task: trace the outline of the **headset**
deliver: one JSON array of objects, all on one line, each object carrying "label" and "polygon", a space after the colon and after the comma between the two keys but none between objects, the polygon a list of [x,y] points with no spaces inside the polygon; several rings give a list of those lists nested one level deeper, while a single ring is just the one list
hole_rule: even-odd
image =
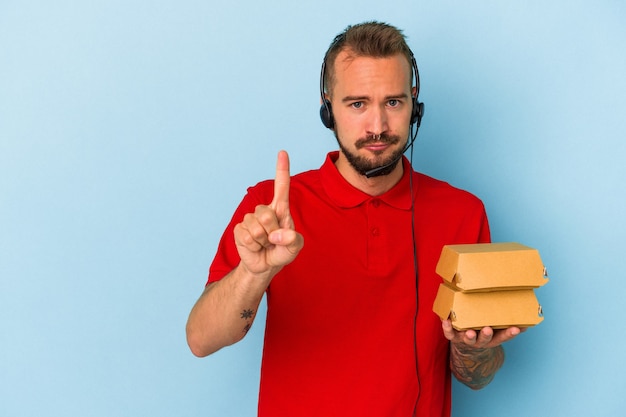
[{"label": "headset", "polygon": [[[412,112],[410,121],[410,125],[416,124],[416,128],[419,128],[424,112],[424,104],[418,100],[420,89],[420,81],[418,67],[413,52],[409,50],[410,54],[412,70],[415,76],[416,90],[415,96],[412,96]],[[323,105],[322,103],[320,110],[320,117],[324,126],[329,129],[333,130],[335,127],[335,123],[332,111],[332,107],[330,101],[325,96],[325,82],[326,56],[325,56],[322,64],[320,78],[320,94]]]}]

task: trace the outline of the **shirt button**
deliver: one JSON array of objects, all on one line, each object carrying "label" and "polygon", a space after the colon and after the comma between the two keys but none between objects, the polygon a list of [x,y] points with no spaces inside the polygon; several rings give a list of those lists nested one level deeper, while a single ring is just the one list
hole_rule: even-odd
[{"label": "shirt button", "polygon": [[374,236],[378,236],[380,235],[380,231],[379,228],[375,227],[372,227],[371,230],[371,235]]},{"label": "shirt button", "polygon": [[371,203],[374,208],[378,208],[380,205],[380,200],[378,199],[373,199]]}]

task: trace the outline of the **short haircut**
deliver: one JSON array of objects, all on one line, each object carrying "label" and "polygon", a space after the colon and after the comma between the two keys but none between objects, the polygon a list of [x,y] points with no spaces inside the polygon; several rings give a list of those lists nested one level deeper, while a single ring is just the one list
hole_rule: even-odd
[{"label": "short haircut", "polygon": [[[413,54],[406,42],[406,38],[400,29],[388,24],[375,21],[370,21],[348,26],[344,31],[336,36],[326,52],[324,59],[324,91],[332,94],[335,81],[335,62],[338,55],[343,51],[348,51],[355,57],[364,57],[385,58],[399,54],[405,55],[410,68],[412,68]],[[411,69],[410,82],[413,83],[413,74]]]}]

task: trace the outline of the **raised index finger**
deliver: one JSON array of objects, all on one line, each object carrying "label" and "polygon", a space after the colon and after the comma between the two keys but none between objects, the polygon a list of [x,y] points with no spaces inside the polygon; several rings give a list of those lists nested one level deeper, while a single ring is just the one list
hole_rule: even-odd
[{"label": "raised index finger", "polygon": [[289,208],[289,195],[290,179],[289,158],[286,151],[280,151],[277,158],[276,175],[274,185],[274,196],[271,204],[270,205],[273,209],[277,211],[277,214],[285,214]]}]

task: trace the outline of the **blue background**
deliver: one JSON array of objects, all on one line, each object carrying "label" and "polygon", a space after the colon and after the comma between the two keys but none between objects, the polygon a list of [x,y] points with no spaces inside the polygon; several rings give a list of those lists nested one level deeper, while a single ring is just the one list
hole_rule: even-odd
[{"label": "blue background", "polygon": [[0,416],[250,416],[255,415],[263,328],[259,319],[244,342],[199,360],[186,349],[184,328],[188,312],[201,291],[220,235],[247,186],[273,176],[277,150],[290,151],[293,172],[319,167],[327,151],[336,148],[335,138],[320,124],[318,81],[321,59],[332,38],[348,24],[376,18],[403,27],[419,63],[426,113],[415,151],[415,168],[478,194],[486,203],[495,241],[517,241],[538,248],[552,280],[536,292],[545,312],[545,321],[507,345],[507,362],[492,384],[479,393],[454,385],[453,416],[616,416],[625,413],[624,319],[626,315],[623,258],[626,250],[624,210],[626,103],[626,7],[622,1],[393,1],[353,0],[208,2],[197,0],[70,1],[2,0],[0,10]]}]

